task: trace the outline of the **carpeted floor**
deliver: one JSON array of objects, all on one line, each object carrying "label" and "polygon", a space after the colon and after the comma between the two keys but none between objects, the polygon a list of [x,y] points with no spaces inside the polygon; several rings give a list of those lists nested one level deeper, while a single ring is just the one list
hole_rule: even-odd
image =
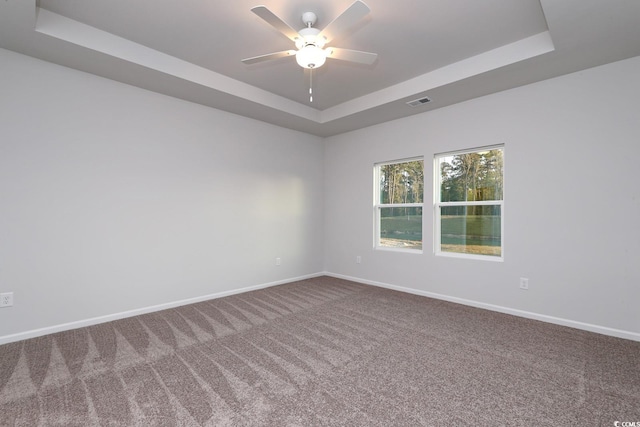
[{"label": "carpeted floor", "polygon": [[614,426],[614,422],[640,422],[640,343],[628,341],[327,277],[322,277],[0,346],[0,425],[125,426],[500,426]]}]

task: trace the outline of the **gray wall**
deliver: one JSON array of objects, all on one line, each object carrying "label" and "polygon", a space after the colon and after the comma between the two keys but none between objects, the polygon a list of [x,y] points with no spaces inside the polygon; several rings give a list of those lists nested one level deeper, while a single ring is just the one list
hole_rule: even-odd
[{"label": "gray wall", "polygon": [[[640,340],[640,182],[638,178],[640,167],[640,57],[561,77],[327,139],[325,151],[325,269],[336,275],[526,316]],[[433,252],[433,157],[436,153],[495,144],[505,144],[504,263],[435,256]],[[424,254],[395,253],[373,250],[373,163],[424,155],[426,183],[423,238]],[[518,288],[520,276],[530,278],[530,288],[527,292]],[[356,256],[362,256],[362,264],[355,264]]]},{"label": "gray wall", "polygon": [[[0,309],[0,339],[11,340],[10,335],[32,331],[99,317],[116,315],[155,306],[316,274],[323,270],[322,252],[323,190],[322,139],[153,93],[0,49],[2,72],[0,87],[0,292],[14,291],[15,306]],[[275,266],[275,257],[282,257],[282,266]]]},{"label": "gray wall", "polygon": [[[637,176],[640,153],[640,58],[635,58],[326,139],[310,136],[157,94],[1,50],[0,109],[0,292],[14,291],[15,307],[0,310],[0,343],[203,298],[217,296],[325,272],[370,283],[640,340],[640,318],[636,302],[640,300],[640,187]],[[423,255],[373,251],[373,163],[421,155],[425,157],[428,204],[432,199],[433,153],[501,143],[505,144],[506,180],[504,263],[437,257],[431,252],[433,210],[425,208]],[[519,276],[531,279],[528,292],[518,289]],[[275,266],[275,257],[282,257],[282,266]]]}]

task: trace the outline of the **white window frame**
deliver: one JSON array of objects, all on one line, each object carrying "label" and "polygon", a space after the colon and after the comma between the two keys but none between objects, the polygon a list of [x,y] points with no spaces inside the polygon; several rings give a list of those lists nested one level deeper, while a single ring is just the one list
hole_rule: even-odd
[{"label": "white window frame", "polygon": [[[505,157],[505,147],[503,143],[498,145],[487,146],[449,152],[437,153],[434,156],[434,189],[433,193],[434,197],[434,252],[436,256],[441,256],[457,258],[503,262],[505,254],[505,236],[504,232],[505,216],[504,201],[505,197],[504,170],[503,171],[503,189],[502,200],[470,201],[441,202],[441,174],[439,161],[442,157],[446,157],[458,155],[499,149],[502,150],[503,162]],[[501,250],[501,256],[472,254],[444,251],[441,250],[441,208],[452,206],[489,206],[487,205],[500,206]]]},{"label": "white window frame", "polygon": [[[374,203],[373,207],[374,211],[374,249],[384,251],[403,252],[417,254],[422,254],[424,250],[424,205],[425,187],[423,182],[423,188],[422,203],[404,203],[384,204],[380,203],[380,175],[381,167],[386,165],[399,164],[417,161],[422,161],[423,165],[423,177],[424,175],[424,156],[419,156],[415,157],[407,158],[391,161],[381,162],[374,164]],[[405,248],[398,248],[386,246],[381,246],[380,242],[381,224],[381,210],[384,208],[392,208],[399,207],[403,208],[418,207],[422,208],[422,234],[421,249]]]}]

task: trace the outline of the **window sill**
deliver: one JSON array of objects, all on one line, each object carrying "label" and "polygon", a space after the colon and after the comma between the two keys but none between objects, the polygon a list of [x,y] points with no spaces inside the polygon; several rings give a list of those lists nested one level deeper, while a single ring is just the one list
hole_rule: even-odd
[{"label": "window sill", "polygon": [[479,255],[462,253],[450,252],[436,252],[435,255],[440,257],[455,258],[475,260],[495,262],[504,262],[504,257],[502,256]]},{"label": "window sill", "polygon": [[409,249],[393,247],[386,247],[378,246],[373,248],[376,250],[387,252],[397,252],[401,253],[418,254],[422,254],[424,253],[423,249]]}]

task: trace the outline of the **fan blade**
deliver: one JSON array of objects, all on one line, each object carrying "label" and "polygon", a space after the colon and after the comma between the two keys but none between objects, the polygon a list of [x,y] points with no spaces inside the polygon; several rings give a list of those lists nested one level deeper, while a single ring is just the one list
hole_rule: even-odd
[{"label": "fan blade", "polygon": [[319,33],[318,37],[323,37],[326,39],[326,43],[330,42],[335,38],[366,16],[370,11],[369,7],[361,1],[357,0],[339,16],[337,17],[330,23]]},{"label": "fan blade", "polygon": [[374,63],[379,55],[373,53],[360,51],[347,49],[336,48],[330,47],[325,50],[327,58],[342,60],[370,65]]},{"label": "fan blade", "polygon": [[267,54],[249,58],[243,59],[242,62],[246,64],[253,64],[270,60],[275,59],[281,58],[289,56],[295,56],[296,52],[295,50],[289,50]]},{"label": "fan blade", "polygon": [[297,31],[295,30],[267,8],[266,6],[261,5],[252,8],[251,11],[257,15],[280,32],[284,35],[291,40],[295,42],[299,35]]}]

